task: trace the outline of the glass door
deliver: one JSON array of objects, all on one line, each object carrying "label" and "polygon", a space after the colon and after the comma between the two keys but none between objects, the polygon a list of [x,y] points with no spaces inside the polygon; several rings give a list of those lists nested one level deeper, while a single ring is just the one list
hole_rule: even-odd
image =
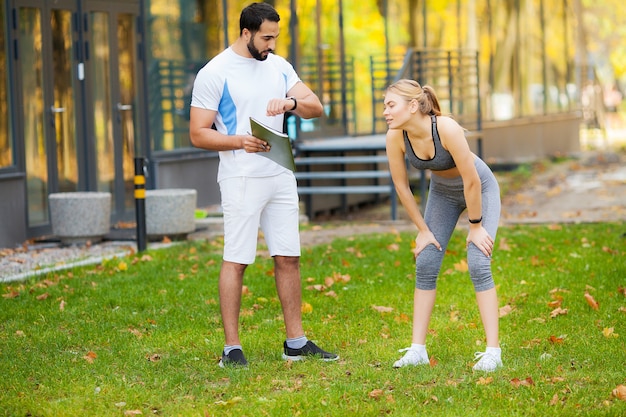
[{"label": "glass door", "polygon": [[23,140],[27,181],[28,227],[30,235],[46,234],[50,229],[48,195],[54,192],[89,191],[106,191],[112,194],[112,221],[127,220],[134,215],[134,158],[137,153],[140,88],[138,55],[140,35],[137,29],[140,15],[139,0],[54,0],[12,0],[10,4],[14,20],[12,37],[15,41],[14,59],[16,87],[18,93],[19,125]]},{"label": "glass door", "polygon": [[139,15],[139,1],[92,1],[82,2],[86,45],[85,74],[87,94],[87,124],[88,136],[93,139],[91,143],[95,169],[93,187],[99,191],[111,192],[113,199],[113,217],[119,220],[127,219],[132,215],[134,206],[134,157],[136,153],[138,126],[137,120],[139,116],[137,74],[139,67],[137,63],[137,22]]},{"label": "glass door", "polygon": [[76,12],[76,2],[59,0],[50,5],[41,0],[13,1],[15,23],[14,27],[17,46],[14,56],[17,60],[17,87],[20,92],[20,119],[24,141],[25,165],[27,180],[28,220],[30,229],[48,226],[48,194],[57,191],[77,191],[79,178],[77,160],[77,109],[76,102],[79,93],[73,55],[73,46],[77,40],[77,32],[74,19]]}]

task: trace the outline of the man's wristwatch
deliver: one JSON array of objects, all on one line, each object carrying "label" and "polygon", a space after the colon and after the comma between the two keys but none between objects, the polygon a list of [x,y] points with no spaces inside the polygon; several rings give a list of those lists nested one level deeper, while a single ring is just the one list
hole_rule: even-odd
[{"label": "man's wristwatch", "polygon": [[294,103],[294,105],[292,109],[288,111],[292,111],[296,110],[298,104],[296,98],[292,96],[288,97],[287,98],[287,99],[292,100]]}]

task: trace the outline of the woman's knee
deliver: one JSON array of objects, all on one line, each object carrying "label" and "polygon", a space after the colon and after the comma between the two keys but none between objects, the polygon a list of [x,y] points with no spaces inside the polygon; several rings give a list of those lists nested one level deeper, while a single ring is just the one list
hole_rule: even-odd
[{"label": "woman's knee", "polygon": [[443,251],[440,251],[432,245],[428,245],[417,257],[416,262],[416,288],[422,290],[432,290],[436,288],[436,283],[442,263],[443,255]]},{"label": "woman's knee", "polygon": [[469,245],[467,258],[469,274],[475,289],[475,291],[484,291],[494,287],[494,283],[491,268],[491,258],[486,256],[476,247],[472,244]]}]

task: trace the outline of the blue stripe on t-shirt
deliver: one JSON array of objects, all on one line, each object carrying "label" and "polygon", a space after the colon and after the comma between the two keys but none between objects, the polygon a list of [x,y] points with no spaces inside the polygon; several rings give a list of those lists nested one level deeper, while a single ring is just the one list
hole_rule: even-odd
[{"label": "blue stripe on t-shirt", "polygon": [[228,87],[228,83],[226,80],[225,83],[223,93],[218,107],[218,111],[222,117],[222,121],[226,128],[228,135],[233,135],[237,134],[237,122],[236,107],[234,102],[230,94]]}]

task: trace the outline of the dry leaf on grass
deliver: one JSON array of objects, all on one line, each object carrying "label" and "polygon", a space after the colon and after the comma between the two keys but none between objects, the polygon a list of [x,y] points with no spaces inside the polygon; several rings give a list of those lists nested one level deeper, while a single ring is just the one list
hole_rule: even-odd
[{"label": "dry leaf on grass", "polygon": [[611,328],[604,328],[602,334],[607,338],[615,338],[619,337],[619,334],[615,333],[613,327],[609,327]]},{"label": "dry leaf on grass", "polygon": [[513,311],[513,307],[510,305],[505,305],[499,309],[499,317],[503,317],[509,314]]},{"label": "dry leaf on grass", "polygon": [[83,360],[84,359],[89,363],[93,363],[96,358],[97,358],[97,354],[95,352],[91,351],[90,351],[85,355],[83,356]]},{"label": "dry leaf on grass", "polygon": [[618,385],[612,392],[613,397],[623,401],[626,401],[626,385]]},{"label": "dry leaf on grass", "polygon": [[590,306],[592,308],[595,310],[597,310],[599,309],[599,305],[592,295],[587,292],[586,291],[584,296],[587,302]]},{"label": "dry leaf on grass", "polygon": [[513,386],[517,388],[517,387],[524,386],[534,386],[534,382],[532,378],[530,377],[525,378],[527,379],[521,380],[518,378],[514,378],[510,381]]},{"label": "dry leaf on grass", "polygon": [[384,391],[381,389],[376,389],[370,392],[369,391],[368,397],[373,398],[377,400],[384,394]]},{"label": "dry leaf on grass", "polygon": [[467,272],[468,270],[468,265],[466,260],[462,259],[461,259],[459,263],[455,263],[454,265],[454,269],[459,272]]},{"label": "dry leaf on grass", "polygon": [[568,309],[563,309],[559,307],[558,307],[551,312],[550,315],[551,318],[554,318],[560,315],[565,315],[568,313]]},{"label": "dry leaf on grass", "polygon": [[564,337],[557,337],[553,335],[551,335],[548,340],[552,343],[555,344],[562,344],[564,341]]},{"label": "dry leaf on grass", "polygon": [[493,377],[486,377],[486,378],[481,376],[476,383],[478,385],[487,385],[493,382]]},{"label": "dry leaf on grass", "polygon": [[393,308],[391,307],[379,306],[373,305],[372,308],[377,311],[383,313],[388,313],[393,311]]}]

